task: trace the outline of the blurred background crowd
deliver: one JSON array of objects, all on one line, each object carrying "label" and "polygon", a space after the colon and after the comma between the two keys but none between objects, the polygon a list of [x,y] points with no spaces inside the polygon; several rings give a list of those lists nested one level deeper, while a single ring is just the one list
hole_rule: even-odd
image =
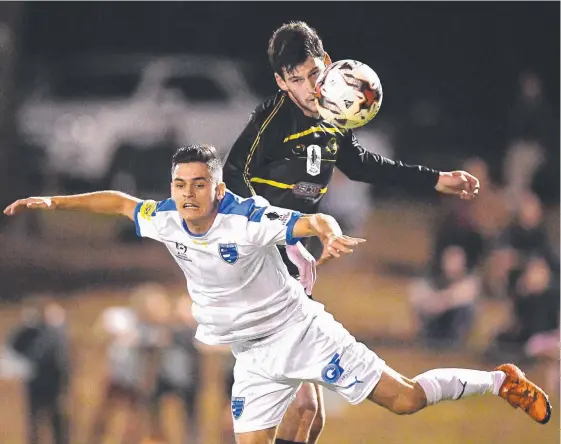
[{"label": "blurred background crowd", "polygon": [[[559,56],[559,2],[391,3],[290,3],[19,3],[0,3],[0,205],[24,196],[74,193],[110,188],[153,199],[167,198],[170,156],[180,144],[211,142],[225,156],[256,105],[276,89],[265,52],[272,31],[287,20],[304,20],[317,29],[332,60],[351,58],[366,62],[380,75],[385,100],[376,120],[355,132],[365,148],[383,155],[444,170],[465,168],[481,180],[481,194],[472,203],[351,182],[337,171],[321,209],[335,216],[347,232],[368,238],[368,246],[354,256],[320,270],[315,295],[359,339],[370,345],[396,369],[408,375],[436,366],[490,367],[510,360],[526,368],[559,404]],[[181,272],[157,243],[138,239],[130,222],[75,214],[30,214],[12,219],[0,216],[0,399],[0,442],[7,443],[231,443],[229,399],[233,363],[228,349],[205,348],[193,338],[195,326]],[[553,442],[560,422],[540,429],[497,404],[473,406],[439,407],[407,426],[373,406],[348,407],[335,397],[328,397],[327,425],[321,443],[382,442],[485,443]]]}]

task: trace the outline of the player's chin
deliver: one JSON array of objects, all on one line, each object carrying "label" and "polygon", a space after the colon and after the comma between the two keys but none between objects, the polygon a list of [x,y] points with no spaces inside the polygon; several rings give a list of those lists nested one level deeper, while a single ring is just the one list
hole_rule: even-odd
[{"label": "player's chin", "polygon": [[308,111],[310,111],[314,113],[316,113],[318,112],[318,108],[316,103],[315,100],[313,100],[307,102],[307,107]]},{"label": "player's chin", "polygon": [[180,213],[183,219],[188,220],[194,220],[198,219],[203,215],[203,211],[198,207],[191,207],[187,208],[183,208]]}]

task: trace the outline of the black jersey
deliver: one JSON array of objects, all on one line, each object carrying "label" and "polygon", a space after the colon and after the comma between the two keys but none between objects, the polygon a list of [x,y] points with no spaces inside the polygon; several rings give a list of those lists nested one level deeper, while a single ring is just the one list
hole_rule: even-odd
[{"label": "black jersey", "polygon": [[[307,117],[284,92],[280,92],[257,107],[244,130],[235,143],[228,156],[224,168],[224,181],[228,189],[245,198],[256,194],[264,197],[273,205],[307,213],[316,213],[321,200],[327,191],[335,167],[339,168],[349,179],[374,184],[381,183],[398,185],[404,188],[433,190],[440,172],[422,166],[410,165],[384,158],[362,148],[351,130],[342,130],[324,120]],[[284,250],[279,248],[290,273],[295,276],[298,270],[287,258]]]},{"label": "black jersey", "polygon": [[284,92],[279,91],[276,95],[265,102],[254,111],[246,127],[235,143],[227,158],[224,168],[224,180],[228,189],[244,198],[256,194],[264,197],[273,205],[307,213],[316,213],[320,202],[326,192],[335,167],[339,168],[349,179],[374,184],[394,184],[406,189],[434,189],[438,178],[438,171],[424,167],[391,160],[365,150],[359,143],[352,130],[341,130],[321,119],[307,117]]}]

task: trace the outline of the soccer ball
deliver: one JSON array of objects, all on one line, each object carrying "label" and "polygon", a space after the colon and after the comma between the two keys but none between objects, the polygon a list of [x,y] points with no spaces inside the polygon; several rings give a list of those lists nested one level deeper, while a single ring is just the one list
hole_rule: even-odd
[{"label": "soccer ball", "polygon": [[317,79],[315,90],[315,99],[318,111],[322,118],[340,128],[347,129],[357,128],[363,126],[375,117],[382,103],[382,86],[377,74],[366,64],[353,60],[342,60],[329,65]]}]

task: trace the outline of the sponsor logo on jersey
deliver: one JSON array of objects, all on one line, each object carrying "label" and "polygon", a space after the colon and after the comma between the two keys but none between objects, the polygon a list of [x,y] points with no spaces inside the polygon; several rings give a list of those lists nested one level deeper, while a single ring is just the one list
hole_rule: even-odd
[{"label": "sponsor logo on jersey", "polygon": [[293,194],[298,197],[309,198],[314,198],[319,197],[322,186],[318,184],[306,182],[300,182],[295,184],[293,188]]},{"label": "sponsor logo on jersey", "polygon": [[236,263],[239,257],[238,251],[237,244],[233,243],[226,243],[224,244],[220,243],[218,245],[220,257],[227,263],[232,265]]},{"label": "sponsor logo on jersey", "polygon": [[265,217],[269,220],[272,221],[276,221],[278,220],[281,224],[286,225],[290,219],[291,213],[287,212],[280,214],[278,212],[274,211],[269,211],[271,212],[265,213]]},{"label": "sponsor logo on jersey", "polygon": [[330,362],[326,365],[322,371],[321,375],[323,380],[327,383],[333,384],[339,380],[344,372],[344,370],[339,364],[341,359],[339,354],[335,353]]},{"label": "sponsor logo on jersey", "polygon": [[354,381],[349,384],[344,388],[347,389],[348,389],[354,386],[354,385],[361,384],[364,382],[360,380],[355,375],[354,379],[355,377]]}]

